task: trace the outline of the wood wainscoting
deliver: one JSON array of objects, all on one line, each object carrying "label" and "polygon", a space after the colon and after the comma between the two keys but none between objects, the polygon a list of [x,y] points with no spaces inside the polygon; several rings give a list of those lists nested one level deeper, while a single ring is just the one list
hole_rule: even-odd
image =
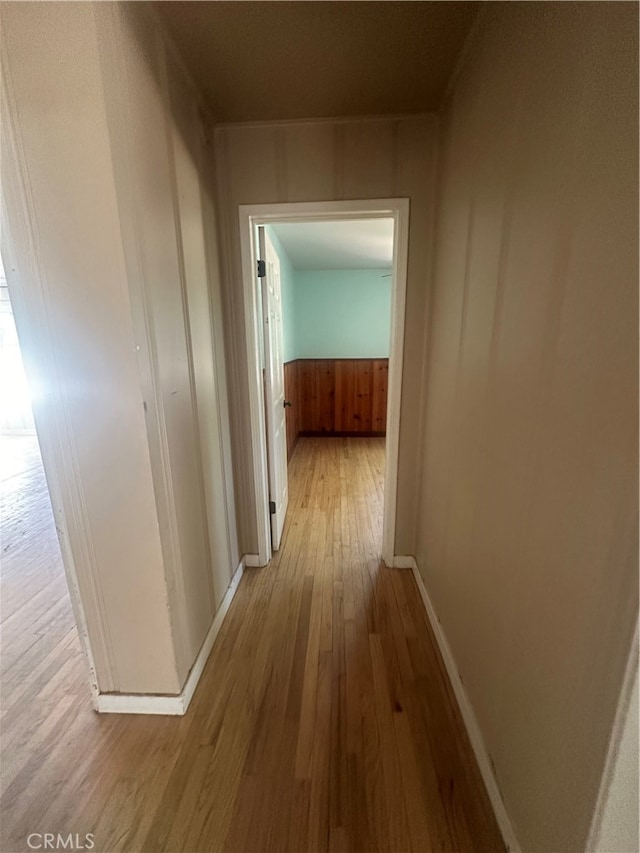
[{"label": "wood wainscoting", "polygon": [[285,398],[293,404],[287,410],[287,446],[290,459],[299,435],[385,435],[386,425],[388,370],[388,359],[297,359],[284,364]]}]

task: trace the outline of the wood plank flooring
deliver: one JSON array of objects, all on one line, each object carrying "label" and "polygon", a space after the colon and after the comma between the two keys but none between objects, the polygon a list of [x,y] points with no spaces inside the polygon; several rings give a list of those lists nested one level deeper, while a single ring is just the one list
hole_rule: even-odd
[{"label": "wood plank flooring", "polygon": [[[411,573],[385,568],[380,559],[383,483],[384,439],[300,439],[290,464],[290,506],[282,549],[268,568],[246,570],[187,715],[182,718],[96,715],[91,708],[85,670],[64,589],[53,525],[40,498],[33,500],[34,521],[28,521],[30,498],[10,498],[14,518],[2,567],[4,637],[2,700],[2,853],[26,850],[29,832],[93,833],[96,851],[190,851],[448,851],[491,851],[504,849]],[[20,524],[30,524],[29,536],[20,537]]]}]

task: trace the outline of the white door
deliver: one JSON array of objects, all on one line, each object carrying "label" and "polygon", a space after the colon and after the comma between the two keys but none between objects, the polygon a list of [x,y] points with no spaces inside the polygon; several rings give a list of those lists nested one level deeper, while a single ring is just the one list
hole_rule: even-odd
[{"label": "white door", "polygon": [[279,259],[265,229],[261,227],[259,231],[260,258],[265,261],[265,275],[262,279],[262,298],[264,333],[265,367],[265,394],[268,464],[272,541],[273,550],[279,549],[288,503],[288,484],[283,352],[282,335],[282,314],[280,268]]}]

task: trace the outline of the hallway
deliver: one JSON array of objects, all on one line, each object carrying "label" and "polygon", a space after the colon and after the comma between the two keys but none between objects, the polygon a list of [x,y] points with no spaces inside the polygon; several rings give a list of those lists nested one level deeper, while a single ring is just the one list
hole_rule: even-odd
[{"label": "hallway", "polygon": [[[160,851],[443,850],[486,851],[504,848],[446,681],[411,572],[382,567],[380,557],[384,439],[301,439],[290,465],[291,500],[283,547],[270,568],[246,570],[186,718],[96,715],[91,709],[85,671],[66,598],[54,598],[54,618],[40,643],[25,649],[4,689],[2,850],[26,851],[29,832],[93,833],[96,851]],[[30,600],[29,608],[50,598],[64,580],[53,563],[51,585]],[[2,661],[9,664],[27,640],[7,633]],[[50,555],[52,529],[38,540]]]},{"label": "hallway", "polygon": [[267,610],[261,622],[261,647],[266,662],[263,671],[264,692],[241,774],[226,850],[313,850],[497,850],[503,848],[475,763],[454,708],[411,571],[386,569],[380,560],[384,457],[384,438],[340,439],[300,438],[290,466],[291,500],[285,540],[268,582],[273,590],[268,604],[256,589],[256,597]]}]

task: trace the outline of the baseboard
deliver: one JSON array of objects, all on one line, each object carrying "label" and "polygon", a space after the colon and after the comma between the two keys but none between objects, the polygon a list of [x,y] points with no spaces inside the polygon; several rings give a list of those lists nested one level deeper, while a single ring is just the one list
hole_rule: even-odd
[{"label": "baseboard", "polygon": [[456,662],[423,581],[414,558],[399,557],[393,559],[403,561],[410,560],[414,576],[426,611],[449,677],[484,783],[506,846],[509,853],[520,853],[520,848],[502,798],[493,770],[490,759],[476,716],[461,680]]},{"label": "baseboard", "polygon": [[211,625],[181,692],[177,695],[104,693],[98,694],[94,704],[97,711],[102,713],[170,715],[185,715],[232,600],[235,595],[244,570],[246,560],[242,559],[239,564]]},{"label": "baseboard", "polygon": [[184,714],[186,710],[182,693],[175,695],[151,694],[98,693],[95,709],[100,713],[123,714],[138,714],[179,716]]},{"label": "baseboard", "polygon": [[261,567],[262,565],[259,555],[255,554],[245,554],[243,558],[243,562],[246,567]]},{"label": "baseboard", "polygon": [[394,555],[389,566],[390,567],[404,569],[412,569],[416,566],[415,560],[413,556],[405,555]]},{"label": "baseboard", "polygon": [[371,437],[386,437],[386,431],[326,431],[322,430],[318,431],[307,431],[299,431],[299,437],[332,438],[358,437],[362,438]]},{"label": "baseboard", "polygon": [[[606,842],[602,837],[603,823],[617,763],[620,756],[620,749],[628,719],[631,697],[637,676],[638,658],[638,621],[636,616],[635,630],[630,646],[612,729],[610,736],[606,759],[585,850],[590,851],[604,850]],[[619,812],[616,821],[619,827],[625,825],[627,816],[623,812]]]}]

